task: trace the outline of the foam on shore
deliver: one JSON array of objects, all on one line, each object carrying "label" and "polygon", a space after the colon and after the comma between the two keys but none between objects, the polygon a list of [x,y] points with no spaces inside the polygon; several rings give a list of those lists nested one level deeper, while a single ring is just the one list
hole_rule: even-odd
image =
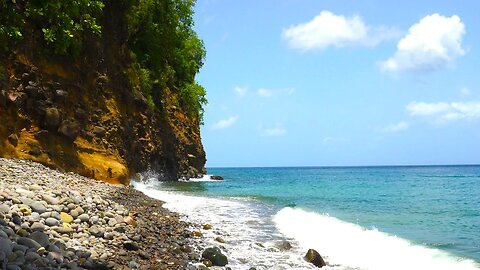
[{"label": "foam on shore", "polygon": [[[255,200],[234,198],[220,198],[193,196],[159,190],[162,184],[148,182],[134,183],[134,187],[148,196],[165,201],[164,207],[184,215],[189,221],[199,224],[207,223],[213,225],[214,230],[201,230],[205,237],[200,244],[206,246],[222,246],[229,259],[229,266],[235,269],[248,269],[253,266],[259,269],[316,269],[314,266],[304,261],[303,257],[307,249],[314,248],[320,252],[329,265],[321,269],[350,270],[402,270],[411,269],[428,270],[432,269],[441,270],[479,270],[480,266],[472,260],[459,258],[441,250],[413,244],[406,240],[373,229],[369,229],[328,216],[295,208],[286,207],[278,211],[274,208]],[[278,249],[278,243],[287,240],[294,246],[288,251]],[[227,241],[224,245],[214,241],[218,235]]]},{"label": "foam on shore", "polygon": [[330,216],[287,207],[279,211],[274,218],[274,222],[282,233],[297,240],[300,245],[314,248],[323,254],[328,255],[329,263],[370,270],[394,270],[417,269],[426,270],[430,269],[443,270],[478,270],[480,266],[472,260],[459,258],[440,250],[413,244],[407,240],[381,232],[375,229],[366,229],[358,225],[342,221]]}]

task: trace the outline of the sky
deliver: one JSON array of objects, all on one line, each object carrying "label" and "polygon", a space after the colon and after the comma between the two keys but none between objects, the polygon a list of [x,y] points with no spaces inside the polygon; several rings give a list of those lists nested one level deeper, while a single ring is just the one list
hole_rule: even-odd
[{"label": "sky", "polygon": [[205,109],[205,118],[201,133],[207,156],[207,167],[331,166],[417,165],[480,164],[480,15],[480,0],[457,1],[451,0],[395,1],[373,0],[198,0],[195,9],[195,29],[205,45],[207,56],[204,65],[196,80],[206,88],[209,102]]}]

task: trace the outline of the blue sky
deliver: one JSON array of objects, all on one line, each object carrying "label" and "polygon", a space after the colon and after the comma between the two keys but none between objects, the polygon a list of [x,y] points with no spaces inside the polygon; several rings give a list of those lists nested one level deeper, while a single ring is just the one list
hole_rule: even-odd
[{"label": "blue sky", "polygon": [[480,30],[480,1],[414,1],[264,0],[260,1],[214,0],[198,0],[195,10],[195,29],[207,48],[206,62],[197,79],[207,89],[208,101],[202,133],[204,146],[207,153],[207,167],[242,166],[338,166],[444,164],[480,164]]}]

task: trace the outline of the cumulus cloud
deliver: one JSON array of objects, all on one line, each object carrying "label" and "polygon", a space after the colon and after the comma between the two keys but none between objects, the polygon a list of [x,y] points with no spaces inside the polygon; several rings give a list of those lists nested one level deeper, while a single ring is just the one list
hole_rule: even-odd
[{"label": "cumulus cloud", "polygon": [[295,92],[295,88],[277,89],[260,88],[257,90],[257,94],[261,97],[265,98],[269,98],[278,95],[291,95]]},{"label": "cumulus cloud", "polygon": [[358,44],[370,46],[374,46],[385,40],[395,38],[399,35],[398,31],[392,28],[380,27],[371,27],[366,25],[360,16],[347,17],[340,15],[336,15],[329,11],[322,11],[321,13],[308,22],[290,26],[282,31],[282,37],[288,44],[291,48],[305,51],[317,49],[321,50],[331,46],[338,47],[343,47],[349,45]]},{"label": "cumulus cloud", "polygon": [[243,87],[237,86],[234,88],[234,92],[240,97],[241,97],[245,96],[248,90],[247,87]]},{"label": "cumulus cloud", "polygon": [[381,129],[382,132],[390,133],[394,133],[399,132],[405,130],[409,128],[409,123],[405,121],[402,121],[394,124],[392,124]]},{"label": "cumulus cloud", "polygon": [[395,72],[404,71],[432,71],[447,66],[453,62],[459,57],[465,54],[462,44],[462,39],[465,33],[465,27],[459,16],[455,16],[447,17],[437,14],[433,14],[425,17],[409,28],[408,34],[399,41],[397,45],[397,50],[394,55],[385,61],[381,62],[380,66],[383,71]]},{"label": "cumulus cloud", "polygon": [[226,119],[220,120],[213,125],[213,129],[224,129],[229,127],[233,125],[239,118],[239,116],[237,115],[233,116],[232,116]]},{"label": "cumulus cloud", "polygon": [[266,128],[262,126],[260,126],[260,135],[266,137],[277,136],[281,136],[286,134],[287,130],[280,124],[276,124],[274,127]]},{"label": "cumulus cloud", "polygon": [[443,122],[461,120],[471,120],[480,119],[480,101],[471,101],[469,102],[453,102],[449,103],[443,102],[434,103],[418,102],[412,102],[406,106],[406,110],[408,111],[411,116],[417,116],[428,117],[438,122]]}]

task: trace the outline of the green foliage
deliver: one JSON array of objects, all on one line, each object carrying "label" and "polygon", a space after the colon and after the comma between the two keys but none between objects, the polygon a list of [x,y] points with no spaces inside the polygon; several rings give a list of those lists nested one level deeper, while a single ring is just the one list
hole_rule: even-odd
[{"label": "green foliage", "polygon": [[202,87],[195,83],[195,76],[203,65],[205,51],[203,43],[197,36],[193,28],[193,12],[194,0],[131,0],[130,8],[127,16],[129,36],[129,44],[136,58],[142,69],[150,70],[149,78],[158,86],[152,88],[152,97],[158,107],[160,99],[154,98],[160,94],[155,91],[160,91],[164,88],[176,89],[179,95],[179,104],[190,116],[202,122],[203,111],[202,106],[206,104],[205,91]]},{"label": "green foliage", "polygon": [[63,55],[78,55],[86,34],[95,34],[99,35],[101,32],[101,27],[97,22],[104,6],[103,2],[98,0],[73,0],[65,1],[43,0],[0,0],[0,6],[2,13],[0,16],[0,41],[4,41],[3,44],[11,43],[20,40],[25,34],[27,20],[29,25],[38,27],[38,29],[32,29],[40,31],[46,43],[55,53]]},{"label": "green foliage", "polygon": [[206,98],[206,92],[204,88],[197,83],[191,83],[182,88],[180,92],[180,100],[179,100],[181,107],[185,110],[187,114],[196,116],[200,124],[203,124],[203,117],[204,111],[203,106],[207,104],[208,102]]},{"label": "green foliage", "polygon": [[117,5],[126,8],[126,14],[116,14],[124,17],[128,34],[128,43],[132,56],[132,62],[127,74],[135,87],[139,88],[147,99],[150,105],[158,107],[162,106],[163,89],[168,88],[177,93],[178,103],[192,118],[202,122],[203,112],[203,107],[207,102],[204,88],[195,82],[195,77],[203,65],[205,54],[205,49],[203,43],[197,36],[193,29],[193,8],[196,0],[10,0],[0,0],[0,50],[7,50],[15,47],[23,38],[33,36],[41,36],[48,50],[60,55],[71,56],[79,55],[87,39],[101,35],[102,27],[99,23],[106,3],[113,6]]}]

